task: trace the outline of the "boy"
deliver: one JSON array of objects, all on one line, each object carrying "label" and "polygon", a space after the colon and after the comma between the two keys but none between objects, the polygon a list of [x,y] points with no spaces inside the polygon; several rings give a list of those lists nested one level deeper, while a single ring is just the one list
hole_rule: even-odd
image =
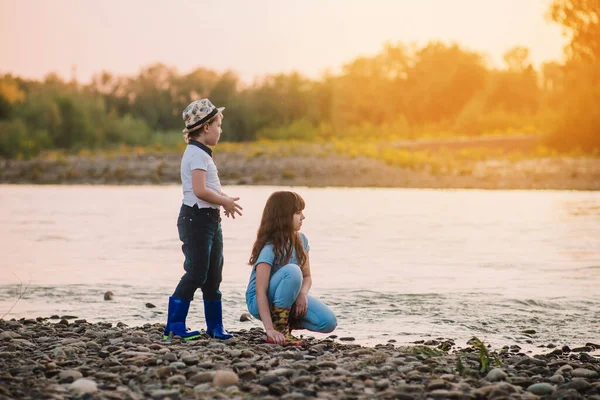
[{"label": "boy", "polygon": [[169,301],[168,319],[164,332],[164,339],[168,339],[170,335],[176,335],[188,340],[200,338],[200,331],[187,329],[185,321],[196,289],[201,288],[203,295],[207,334],[218,339],[228,339],[233,337],[223,328],[221,294],[219,289],[222,278],[223,258],[223,242],[220,213],[220,207],[223,206],[226,216],[234,218],[236,213],[241,216],[242,207],[237,203],[239,197],[229,197],[222,192],[217,168],[212,158],[212,151],[209,146],[215,146],[220,138],[224,107],[217,108],[207,98],[191,102],[182,113],[185,124],[184,137],[188,145],[183,155],[181,165],[181,175],[183,198],[177,224],[183,252],[185,256],[184,266],[185,272]]}]

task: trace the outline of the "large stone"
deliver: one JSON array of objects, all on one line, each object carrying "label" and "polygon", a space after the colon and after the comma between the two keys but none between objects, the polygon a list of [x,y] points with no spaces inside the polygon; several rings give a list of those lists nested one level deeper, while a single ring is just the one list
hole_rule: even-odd
[{"label": "large stone", "polygon": [[69,390],[79,394],[88,393],[94,393],[98,391],[97,384],[93,380],[82,378],[75,380],[69,387]]},{"label": "large stone", "polygon": [[198,355],[193,353],[189,353],[182,355],[181,360],[181,361],[188,365],[191,365],[198,364],[200,360]]},{"label": "large stone", "polygon": [[507,375],[502,368],[495,368],[488,372],[488,373],[485,379],[490,382],[496,382],[505,380],[507,377]]},{"label": "large stone", "polygon": [[205,383],[212,382],[215,374],[215,372],[199,372],[188,379],[192,382],[192,383],[196,385]]},{"label": "large stone", "polygon": [[213,380],[213,386],[222,387],[237,385],[239,382],[239,377],[235,372],[227,370],[219,370],[215,372]]},{"label": "large stone", "polygon": [[527,390],[529,392],[539,396],[543,396],[551,394],[555,391],[555,387],[554,386],[547,383],[537,383],[528,387]]},{"label": "large stone", "polygon": [[82,373],[78,371],[74,370],[64,370],[59,373],[59,381],[62,383],[71,383],[83,377]]},{"label": "large stone", "polygon": [[161,400],[163,399],[178,400],[182,397],[178,389],[169,389],[167,390],[161,389],[159,390],[155,390],[150,393],[150,395],[152,399]]},{"label": "large stone", "polygon": [[172,376],[167,379],[167,383],[171,385],[178,384],[184,384],[186,381],[186,377],[183,375],[176,375]]},{"label": "large stone", "polygon": [[577,377],[591,379],[597,379],[599,376],[598,372],[591,370],[583,368],[577,368],[570,372],[572,377]]}]

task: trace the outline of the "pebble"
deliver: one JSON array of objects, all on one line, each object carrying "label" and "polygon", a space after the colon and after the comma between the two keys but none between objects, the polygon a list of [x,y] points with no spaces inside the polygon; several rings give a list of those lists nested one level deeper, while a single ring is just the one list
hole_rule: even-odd
[{"label": "pebble", "polygon": [[82,378],[75,380],[69,387],[69,391],[70,390],[79,394],[90,393],[94,393],[98,391],[97,384],[93,380]]},{"label": "pebble", "polygon": [[241,321],[239,322],[247,322],[252,320],[252,317],[250,313],[244,312],[246,313],[242,313],[239,320]]},{"label": "pebble", "polygon": [[[558,353],[530,356],[507,351],[497,354],[503,365],[486,373],[480,373],[479,354],[475,348],[452,348],[442,353],[438,349],[439,343],[453,343],[450,339],[440,338],[430,339],[430,348],[423,342],[418,346],[396,346],[394,342],[370,347],[307,336],[308,347],[286,348],[264,343],[264,330],[252,328],[235,333],[235,339],[225,342],[207,339],[186,342],[176,338],[169,341],[162,341],[163,324],[146,324],[142,327],[131,328],[117,323],[90,323],[83,320],[57,325],[45,319],[28,319],[17,321],[0,321],[0,398],[34,398],[65,399],[104,398],[114,400],[139,399],[189,399],[271,398],[294,399],[314,398],[331,399],[461,399],[465,398],[498,399],[576,398],[600,400],[600,361],[594,353]],[[457,363],[460,354],[463,371],[458,371]]]},{"label": "pebble", "polygon": [[239,377],[235,372],[226,370],[219,370],[216,371],[212,382],[214,386],[221,387],[226,387],[239,384]]},{"label": "pebble", "polygon": [[527,390],[529,392],[539,396],[543,396],[552,394],[555,390],[555,387],[547,383],[537,383],[528,387]]},{"label": "pebble", "polygon": [[59,381],[62,383],[71,383],[78,379],[82,378],[83,376],[81,372],[74,370],[64,370],[59,373]]},{"label": "pebble", "polygon": [[583,368],[577,368],[571,371],[571,375],[572,377],[576,377],[592,379],[597,379],[599,376],[598,372],[591,370]]},{"label": "pebble", "polygon": [[485,379],[488,381],[492,382],[496,382],[505,380],[508,376],[504,371],[503,369],[499,368],[494,368],[487,374]]},{"label": "pebble", "polygon": [[186,381],[186,377],[183,375],[176,375],[172,376],[167,379],[167,383],[172,385],[175,384],[184,384]]}]

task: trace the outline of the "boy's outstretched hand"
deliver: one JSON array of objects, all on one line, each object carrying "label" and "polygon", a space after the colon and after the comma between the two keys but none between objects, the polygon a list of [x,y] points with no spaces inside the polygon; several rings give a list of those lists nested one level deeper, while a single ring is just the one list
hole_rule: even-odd
[{"label": "boy's outstretched hand", "polygon": [[243,210],[243,208],[236,202],[241,198],[237,197],[231,197],[227,196],[227,199],[224,205],[223,204],[225,216],[235,219],[235,215],[236,213],[240,216],[242,216],[241,210]]}]

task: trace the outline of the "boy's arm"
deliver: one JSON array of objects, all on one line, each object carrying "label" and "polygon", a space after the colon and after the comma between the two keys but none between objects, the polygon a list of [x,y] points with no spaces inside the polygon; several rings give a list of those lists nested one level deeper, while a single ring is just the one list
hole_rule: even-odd
[{"label": "boy's arm", "polygon": [[241,216],[242,207],[235,202],[240,199],[238,198],[225,196],[208,189],[206,186],[206,171],[201,169],[194,169],[192,172],[192,185],[194,193],[201,200],[214,204],[223,206],[226,212],[231,213],[234,217],[236,212]]}]

